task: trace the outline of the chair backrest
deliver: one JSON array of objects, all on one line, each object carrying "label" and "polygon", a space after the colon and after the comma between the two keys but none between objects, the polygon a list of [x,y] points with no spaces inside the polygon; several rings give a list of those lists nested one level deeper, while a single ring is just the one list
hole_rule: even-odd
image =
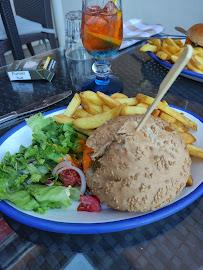
[{"label": "chair backrest", "polygon": [[43,25],[43,27],[48,28],[53,28],[52,18],[51,9],[51,5],[50,0],[13,0],[15,8],[16,14],[26,19],[37,22]]},{"label": "chair backrest", "polygon": [[[10,3],[10,1],[5,0],[1,0],[0,3],[0,13],[2,17],[2,19],[8,38],[11,48],[13,53],[14,59],[22,59],[25,57],[24,56],[20,39],[14,18],[12,10]],[[7,47],[2,40],[2,45],[0,49],[1,57],[8,48]],[[1,65],[6,63],[4,60]]]}]

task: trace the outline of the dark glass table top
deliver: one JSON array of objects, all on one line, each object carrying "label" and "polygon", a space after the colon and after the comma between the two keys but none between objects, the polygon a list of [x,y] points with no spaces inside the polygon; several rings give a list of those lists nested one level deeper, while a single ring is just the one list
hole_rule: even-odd
[{"label": "dark glass table top", "polygon": [[[161,220],[148,225],[133,229],[119,232],[102,234],[78,235],[61,234],[44,231],[27,226],[13,220],[0,212],[0,269],[110,269],[145,269],[155,270],[174,269],[186,269],[196,270],[200,269],[203,263],[202,258],[202,219],[203,200],[199,198],[191,204],[175,214]],[[48,55],[57,61],[56,74],[51,83],[44,81],[36,81],[10,82],[6,73],[7,67],[0,68],[0,116],[48,97],[71,89],[73,93],[70,97],[42,111],[48,111],[52,109],[67,106],[75,92],[81,89],[82,74],[87,77],[92,62],[67,64],[63,49],[57,49],[36,57],[45,59]],[[124,93],[130,97],[135,96],[139,93],[155,96],[162,81],[168,71],[145,53],[139,51],[141,44],[123,50],[111,60],[113,74],[120,77],[124,84]],[[168,103],[188,110],[203,117],[203,84],[199,82],[179,76],[164,98]],[[0,137],[16,125],[24,120],[20,118],[0,126]]]}]

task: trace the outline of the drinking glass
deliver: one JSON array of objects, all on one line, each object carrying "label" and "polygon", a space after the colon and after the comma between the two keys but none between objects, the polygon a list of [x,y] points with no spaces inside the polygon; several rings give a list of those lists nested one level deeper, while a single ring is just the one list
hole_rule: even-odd
[{"label": "drinking glass", "polygon": [[121,92],[123,88],[123,84],[120,79],[114,76],[110,75],[111,70],[111,66],[109,60],[119,49],[122,42],[123,31],[122,14],[121,0],[108,1],[106,0],[83,0],[82,4],[82,20],[81,33],[83,45],[87,52],[95,58],[95,62],[92,67],[92,69],[95,75],[90,77],[84,82],[83,86],[83,90],[101,91],[110,94],[117,92]]},{"label": "drinking glass", "polygon": [[78,10],[76,11],[71,11],[66,14],[66,41],[65,54],[67,62],[69,69],[72,84],[76,91],[81,91],[82,89],[82,84],[85,79],[89,76],[91,75],[91,68],[93,61],[93,57],[89,54],[88,53],[83,46],[81,36],[81,26],[82,12]]},{"label": "drinking glass", "polygon": [[84,49],[82,42],[81,35],[81,26],[82,12],[79,10],[75,10],[77,11],[71,11],[66,14],[66,48],[65,46],[66,54],[74,50],[83,49]]}]

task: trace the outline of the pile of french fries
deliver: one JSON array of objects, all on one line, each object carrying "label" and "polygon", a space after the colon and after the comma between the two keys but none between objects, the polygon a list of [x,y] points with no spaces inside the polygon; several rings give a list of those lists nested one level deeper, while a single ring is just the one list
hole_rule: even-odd
[{"label": "pile of french fries", "polygon": [[[139,114],[144,114],[153,102],[154,98],[139,93],[136,97],[130,98],[121,93],[116,93],[110,96],[100,92],[85,91],[78,94],[76,93],[63,113],[52,117],[59,123],[74,123],[73,128],[78,131],[88,136],[97,128],[109,120],[119,116]],[[152,113],[153,116],[158,117],[167,122],[176,129],[180,133],[188,147],[191,156],[196,156],[203,159],[203,149],[193,145],[196,140],[194,136],[189,132],[189,128],[197,131],[197,124],[190,119],[186,117],[181,113],[179,113],[168,105],[166,101],[162,101],[157,104],[157,108]],[[189,177],[187,185],[192,185],[193,181],[191,176]]]},{"label": "pile of french fries", "polygon": [[[185,47],[182,42],[181,40],[174,40],[170,38],[166,38],[165,40],[156,39],[152,40],[148,40],[148,44],[143,45],[140,50],[144,52],[149,51],[153,52],[157,57],[165,61],[172,63],[172,64],[176,62],[183,51]],[[193,53],[192,57],[188,63],[185,68],[186,69],[202,74],[203,74],[203,48],[201,47],[194,47],[193,49]]]}]

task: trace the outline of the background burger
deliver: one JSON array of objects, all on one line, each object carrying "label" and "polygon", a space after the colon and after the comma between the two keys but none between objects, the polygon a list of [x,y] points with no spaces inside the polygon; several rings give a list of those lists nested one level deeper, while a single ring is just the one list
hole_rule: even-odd
[{"label": "background burger", "polygon": [[187,32],[187,35],[186,44],[190,44],[194,47],[198,46],[203,47],[203,23],[199,24],[197,24],[192,26]]},{"label": "background burger", "polygon": [[107,122],[93,132],[86,142],[87,148],[92,149],[91,160],[85,171],[87,184],[94,195],[104,204],[115,209],[125,211],[139,211],[143,212],[159,208],[172,201],[182,190],[185,186],[190,173],[190,169],[191,161],[186,144],[180,134],[166,122],[161,119],[150,116],[145,125],[140,131],[134,131],[142,117],[139,115],[132,115],[128,116],[124,116],[113,119]]}]

